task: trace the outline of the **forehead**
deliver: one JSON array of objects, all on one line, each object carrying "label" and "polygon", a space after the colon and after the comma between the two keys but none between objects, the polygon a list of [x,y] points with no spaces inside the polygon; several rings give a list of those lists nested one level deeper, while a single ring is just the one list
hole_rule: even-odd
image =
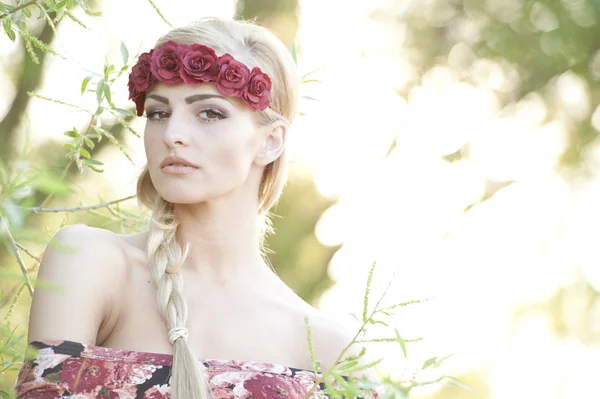
[{"label": "forehead", "polygon": [[[184,83],[170,84],[166,84],[162,82],[156,82],[146,94],[146,98],[152,94],[160,96],[168,99],[170,104],[177,103],[185,103],[185,99],[191,96],[200,95],[204,94],[225,97],[234,107],[239,108],[241,107],[240,99],[234,97],[226,96],[219,91],[213,82],[205,82],[193,85]],[[227,104],[227,101],[223,99],[216,100]]]}]

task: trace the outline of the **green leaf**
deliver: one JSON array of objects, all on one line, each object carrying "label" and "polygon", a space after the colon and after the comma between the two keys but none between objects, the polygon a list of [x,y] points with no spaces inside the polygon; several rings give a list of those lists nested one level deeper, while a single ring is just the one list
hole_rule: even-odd
[{"label": "green leaf", "polygon": [[95,148],[93,147],[95,146],[93,141],[87,137],[84,137],[84,140],[87,146],[91,149]]},{"label": "green leaf", "polygon": [[129,53],[127,48],[124,42],[122,40],[121,42],[120,49],[123,61],[123,64],[127,64],[129,57]]},{"label": "green leaf", "polygon": [[82,96],[86,89],[88,84],[92,78],[93,76],[91,75],[89,76],[88,76],[82,81],[81,90],[81,94]]},{"label": "green leaf", "polygon": [[29,11],[28,7],[26,7],[22,9],[22,11],[23,15],[27,18],[31,18],[32,14],[30,10]]},{"label": "green leaf", "polygon": [[95,163],[90,162],[94,160],[83,159],[83,163],[87,165],[88,167],[94,171],[99,173],[103,173],[104,171],[103,169],[99,168],[94,164]]},{"label": "green leaf", "polygon": [[383,325],[387,327],[389,327],[389,325],[388,324],[384,322],[379,320],[375,320],[371,318],[368,322],[370,323],[368,324],[372,324],[374,325],[379,324]]},{"label": "green leaf", "polygon": [[66,0],[66,5],[69,10],[73,8],[74,4],[74,0]]},{"label": "green leaf", "polygon": [[405,359],[407,356],[407,354],[405,342],[403,338],[400,335],[397,329],[395,328],[396,341],[398,342],[403,352]]},{"label": "green leaf", "polygon": [[319,100],[313,97],[305,95],[302,95],[301,97],[312,101],[316,101],[318,102]]},{"label": "green leaf", "polygon": [[295,41],[293,41],[290,50],[290,52],[295,63],[295,64],[299,63],[297,61],[297,55]]},{"label": "green leaf", "polygon": [[105,83],[104,79],[100,79],[97,86],[96,92],[97,102],[99,106],[101,104],[104,91],[104,87]]},{"label": "green leaf", "polygon": [[12,28],[12,21],[10,18],[6,18],[3,23],[4,29],[6,33],[10,40],[14,42],[16,38],[16,36]]},{"label": "green leaf", "polygon": [[133,112],[125,109],[117,108],[113,108],[111,109],[118,113],[128,117],[132,117],[134,116]]},{"label": "green leaf", "polygon": [[367,321],[371,322],[370,318],[368,321],[369,294],[370,295],[371,284],[375,267],[377,262],[373,262],[368,275],[363,302],[363,310],[362,317],[363,323],[366,323]]},{"label": "green leaf", "polygon": [[67,1],[66,0],[62,0],[57,3],[56,4],[56,9],[59,9],[63,7],[67,4]]},{"label": "green leaf", "polygon": [[454,385],[470,391],[473,391],[473,388],[454,377],[450,376],[444,376],[452,383],[448,385]]},{"label": "green leaf", "polygon": [[107,80],[109,75],[114,69],[114,65],[106,65],[104,69],[105,80],[106,78]]},{"label": "green leaf", "polygon": [[359,321],[359,320],[357,316],[353,313],[347,313],[354,318],[358,323]]},{"label": "green leaf", "polygon": [[24,220],[23,208],[16,203],[10,198],[6,198],[1,206],[5,214],[9,220],[9,223],[14,225],[14,227],[19,227],[23,226]]},{"label": "green leaf", "polygon": [[97,137],[98,142],[100,142],[102,138],[102,136],[101,132],[98,127],[94,126],[93,129],[96,134],[96,139]]},{"label": "green leaf", "polygon": [[354,360],[356,361],[352,361],[344,365],[339,368],[339,371],[345,371],[350,369],[358,365],[358,361]]},{"label": "green leaf", "polygon": [[433,357],[431,358],[426,360],[423,365],[422,368],[422,369],[426,369],[426,368],[435,364],[437,360],[437,357]]},{"label": "green leaf", "polygon": [[58,177],[47,173],[42,172],[35,175],[30,184],[38,190],[47,194],[52,194],[65,195],[71,193],[71,189],[67,183],[62,180]]},{"label": "green leaf", "polygon": [[436,367],[440,366],[442,362],[443,362],[449,358],[454,355],[454,353],[450,353],[452,354],[447,355],[436,361],[436,364],[433,366]]},{"label": "green leaf", "polygon": [[75,148],[73,144],[69,143],[65,143],[64,146],[65,147],[71,150],[73,150]]},{"label": "green leaf", "polygon": [[70,130],[63,133],[65,134],[63,135],[74,138],[78,138],[80,136],[78,132],[75,130]]},{"label": "green leaf", "polygon": [[109,84],[104,83],[104,93],[106,98],[110,105],[111,102],[112,104],[111,97],[111,90]]},{"label": "green leaf", "polygon": [[93,159],[86,159],[83,161],[87,164],[98,166],[100,166],[105,165],[101,162]]},{"label": "green leaf", "polygon": [[92,158],[91,157],[90,154],[85,148],[81,147],[79,149],[79,153],[84,157],[88,159]]}]

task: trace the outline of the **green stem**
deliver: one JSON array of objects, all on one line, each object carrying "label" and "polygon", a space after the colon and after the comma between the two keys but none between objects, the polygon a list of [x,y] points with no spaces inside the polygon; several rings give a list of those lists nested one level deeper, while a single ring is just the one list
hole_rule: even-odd
[{"label": "green stem", "polygon": [[33,296],[34,290],[28,275],[28,271],[22,258],[20,254],[15,240],[10,231],[10,228],[8,223],[0,213],[0,222],[5,225],[6,233],[12,251],[15,256],[23,274],[25,279],[25,282],[29,290],[31,296]]},{"label": "green stem", "polygon": [[[70,161],[65,167],[63,171],[59,180],[59,181],[63,181],[74,161],[74,160],[71,159]],[[50,192],[48,195],[40,205],[40,208],[44,207],[53,196],[54,193]],[[95,117],[93,114],[88,125],[83,135],[87,135],[89,131],[93,124]]]},{"label": "green stem", "polygon": [[13,14],[18,11],[24,8],[28,7],[37,3],[37,0],[31,0],[16,7],[10,11],[1,15],[0,16],[0,20],[1,20],[9,15]]},{"label": "green stem", "polygon": [[311,394],[313,393],[317,386],[327,378],[331,373],[334,369],[337,364],[343,357],[350,347],[356,342],[357,338],[377,311],[378,307],[385,296],[392,282],[393,278],[391,278],[387,286],[382,295],[379,299],[370,315],[366,319],[362,324],[349,344],[347,344],[333,364],[317,379],[311,388],[306,394],[303,399],[308,399]]},{"label": "green stem", "polygon": [[[59,180],[59,181],[63,181],[68,171],[72,165],[74,161],[75,160],[70,160],[68,164],[65,167],[63,171]],[[52,192],[48,194],[48,195],[41,204],[40,207],[40,208],[44,207],[53,196],[54,193]]]},{"label": "green stem", "polygon": [[92,205],[72,207],[66,208],[49,208],[37,207],[29,208],[30,213],[51,212],[71,212],[109,207],[111,205],[131,199],[135,198],[137,195],[132,195],[127,197],[107,202]]}]

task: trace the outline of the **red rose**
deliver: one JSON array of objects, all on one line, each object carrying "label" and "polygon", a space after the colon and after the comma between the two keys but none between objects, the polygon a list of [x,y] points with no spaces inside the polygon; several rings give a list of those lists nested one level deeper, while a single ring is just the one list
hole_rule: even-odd
[{"label": "red rose", "polygon": [[130,94],[129,99],[133,100],[136,105],[136,113],[138,116],[142,116],[143,114],[145,98],[145,93],[143,92],[138,92],[131,81],[130,81],[129,85],[128,83]]},{"label": "red rose", "polygon": [[139,93],[135,87],[135,83],[133,82],[132,75],[130,74],[128,83],[129,93],[129,99],[135,101],[135,100],[139,94]]},{"label": "red rose", "polygon": [[250,379],[249,379],[244,382],[244,388],[250,392],[250,396],[255,399],[302,399],[306,391],[299,383],[292,378],[282,375],[272,376],[262,375],[258,375]]},{"label": "red rose", "polygon": [[238,97],[242,95],[245,85],[247,84],[250,77],[250,70],[244,64],[233,59],[231,55],[226,53],[219,58],[219,73],[216,80],[216,87],[224,94],[229,96]]},{"label": "red rose", "polygon": [[219,65],[218,58],[214,50],[204,45],[198,44],[193,44],[187,48],[185,54],[181,57],[182,66],[180,70],[180,75],[183,81],[188,84],[196,84],[202,82],[214,82],[216,79],[219,72]]},{"label": "red rose", "polygon": [[145,95],[144,93],[140,93],[136,99],[134,100],[136,105],[136,112],[137,116],[141,116],[143,115],[145,99]]},{"label": "red rose", "polygon": [[185,48],[186,46],[178,44],[172,41],[168,41],[159,48],[154,51],[151,57],[151,64],[150,62],[151,71],[158,80],[170,84],[174,84],[182,81],[180,74],[181,64],[181,53]]},{"label": "red rose", "polygon": [[89,359],[82,361],[81,358],[69,358],[62,363],[62,369],[58,372],[61,381],[65,383],[71,393],[78,393],[89,390],[93,390],[100,385],[103,385],[109,373],[106,362],[104,361]]},{"label": "red rose", "polygon": [[154,84],[156,79],[151,70],[151,60],[154,49],[149,52],[141,54],[136,65],[133,66],[130,74],[128,83],[129,93],[129,99],[134,101],[136,104],[136,112],[138,116],[142,116],[143,112],[145,97],[145,92]]},{"label": "red rose", "polygon": [[130,99],[134,99],[139,92],[145,92],[152,86],[155,81],[155,78],[151,71],[151,59],[153,50],[148,53],[141,54],[136,65],[133,66],[129,77],[129,82],[128,84],[130,92]]},{"label": "red rose", "polygon": [[242,97],[248,106],[253,110],[265,110],[269,105],[269,96],[272,85],[270,78],[257,67],[254,67],[251,74],[250,80],[243,90]]}]

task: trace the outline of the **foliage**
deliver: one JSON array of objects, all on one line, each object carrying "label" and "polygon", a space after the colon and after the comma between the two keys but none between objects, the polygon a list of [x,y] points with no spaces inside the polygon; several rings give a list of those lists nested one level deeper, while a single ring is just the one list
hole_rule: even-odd
[{"label": "foliage", "polygon": [[[61,172],[37,170],[26,160],[28,153],[12,164],[0,164],[0,238],[19,265],[21,273],[15,274],[0,268],[3,280],[17,282],[17,286],[8,292],[0,292],[0,309],[7,309],[0,327],[0,373],[7,379],[0,382],[0,397],[12,397],[11,387],[24,355],[26,344],[26,330],[22,324],[13,325],[14,309],[26,290],[32,296],[33,286],[44,287],[35,283],[34,276],[41,258],[20,242],[46,244],[51,232],[32,232],[27,225],[31,215],[60,212],[65,214],[84,211],[116,221],[126,226],[143,221],[141,216],[121,208],[121,203],[135,197],[131,196],[96,204],[54,208],[46,207],[53,197],[66,197],[74,192],[66,177],[74,165],[80,173],[88,169],[93,172],[103,173],[103,164],[93,157],[103,139],[115,146],[133,163],[132,159],[114,134],[102,124],[101,117],[108,116],[124,129],[139,137],[129,124],[135,115],[131,110],[119,108],[113,103],[112,86],[129,68],[132,57],[126,45],[121,42],[121,60],[117,63],[105,62],[101,72],[89,75],[81,83],[81,95],[95,95],[97,106],[91,111],[59,99],[49,98],[32,91],[27,94],[43,100],[75,108],[87,114],[90,120],[84,130],[74,126],[63,134],[72,140],[64,144],[68,162]],[[388,379],[378,382],[354,379],[353,374],[375,367],[381,360],[365,361],[366,349],[355,355],[347,355],[349,348],[356,343],[396,342],[407,357],[407,344],[417,340],[406,339],[394,328],[392,336],[361,341],[368,327],[377,324],[389,326],[383,319],[393,316],[396,309],[419,301],[403,303],[381,309],[380,304],[385,292],[373,308],[369,308],[370,286],[375,268],[375,262],[368,277],[361,325],[354,337],[340,354],[335,365],[324,371],[307,397],[311,395],[319,383],[323,383],[325,393],[332,397],[369,396],[372,388],[392,397],[407,397],[413,387],[423,383],[414,379],[409,381],[393,381]],[[84,29],[88,29],[85,22],[78,19],[72,12],[75,7],[80,7],[89,16],[97,16],[86,0],[46,0],[22,2],[14,6],[0,2],[0,19],[5,33],[13,42],[19,33],[28,55],[35,64],[40,62],[34,48],[58,57],[64,57],[31,33],[27,26],[35,14],[55,30],[57,25],[63,18],[68,17]],[[306,319],[307,335],[315,372],[320,372],[320,363],[312,345],[312,337],[308,318]],[[424,361],[423,368],[436,367],[448,357],[435,358]],[[149,0],[150,4],[167,24],[167,20],[153,2]],[[304,75],[305,84],[319,81]],[[435,383],[444,378],[451,383],[455,381],[450,377],[440,377]],[[109,215],[97,212],[104,209]],[[291,48],[296,59],[295,46]]]}]

